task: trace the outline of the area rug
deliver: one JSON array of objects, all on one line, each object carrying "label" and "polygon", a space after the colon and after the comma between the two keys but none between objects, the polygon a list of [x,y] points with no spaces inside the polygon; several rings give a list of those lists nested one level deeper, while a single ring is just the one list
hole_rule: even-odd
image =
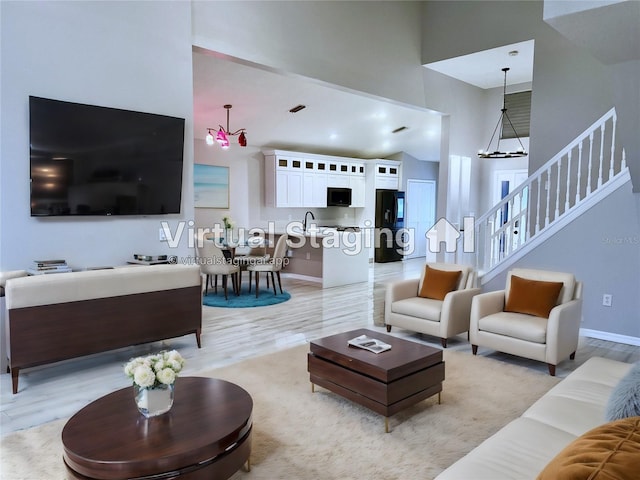
[{"label": "area rug", "polygon": [[[318,386],[312,394],[306,369],[308,345],[304,345],[202,373],[201,375],[229,380],[245,388],[254,400],[254,420],[251,472],[238,471],[232,480],[323,479],[364,479],[389,480],[418,478],[431,479],[525,410],[560,379],[521,367],[482,357],[474,357],[470,353],[445,350],[446,378],[440,406],[434,396],[390,418],[390,433],[384,432],[384,418]],[[1,460],[0,478],[4,480],[64,479],[60,436],[66,418],[9,435],[0,442]]]},{"label": "area rug", "polygon": [[223,288],[218,288],[217,294],[211,289],[207,295],[203,295],[203,304],[207,306],[231,308],[245,308],[256,307],[279,304],[287,301],[292,297],[286,290],[281,293],[274,295],[273,290],[265,289],[260,289],[258,299],[256,297],[254,288],[250,293],[247,288],[242,288],[239,296],[234,295],[230,289],[225,300]]}]

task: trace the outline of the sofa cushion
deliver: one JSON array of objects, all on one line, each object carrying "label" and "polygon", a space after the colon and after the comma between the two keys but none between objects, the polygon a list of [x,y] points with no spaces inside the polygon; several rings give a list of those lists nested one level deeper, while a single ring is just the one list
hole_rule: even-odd
[{"label": "sofa cushion", "polygon": [[539,317],[548,318],[551,310],[557,303],[560,292],[563,287],[563,282],[550,282],[527,279],[512,275],[510,279],[510,286],[509,293],[504,310],[509,312],[513,312],[533,315]]},{"label": "sofa cushion", "polygon": [[583,434],[567,446],[548,464],[538,476],[537,480],[636,480],[640,471],[640,417],[630,417],[599,426]]},{"label": "sofa cushion", "polygon": [[640,416],[640,361],[633,365],[629,371],[619,382],[612,391],[607,403],[605,414],[606,421],[611,421],[633,416]]},{"label": "sofa cushion", "polygon": [[518,418],[509,423],[495,434],[484,441],[471,452],[438,475],[436,480],[531,480],[553,459],[554,455],[576,438],[575,436],[528,418]]},{"label": "sofa cushion", "polygon": [[457,289],[457,288],[462,271],[448,271],[435,269],[425,264],[424,277],[418,295],[420,297],[438,300],[444,300],[446,294]]},{"label": "sofa cushion", "polygon": [[396,301],[391,304],[391,311],[394,313],[405,315],[412,317],[422,318],[434,321],[440,321],[443,302],[441,300],[437,300],[419,297],[412,297],[410,298]]},{"label": "sofa cushion", "polygon": [[478,325],[479,330],[541,344],[546,343],[546,335],[547,319],[526,314],[507,312],[500,312],[480,318]]}]

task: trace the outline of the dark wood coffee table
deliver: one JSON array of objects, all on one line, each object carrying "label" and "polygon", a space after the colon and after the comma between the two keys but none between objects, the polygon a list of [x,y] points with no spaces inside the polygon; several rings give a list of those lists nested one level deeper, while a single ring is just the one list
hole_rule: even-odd
[{"label": "dark wood coffee table", "polygon": [[224,380],[196,377],[177,378],[173,408],[165,414],[147,419],[137,410],[132,387],[122,389],[96,400],[75,414],[66,424],[62,432],[63,456],[67,469],[67,478],[75,480],[154,479],[220,480],[229,478],[245,464],[248,471],[251,443],[253,402],[249,394],[239,386]]},{"label": "dark wood coffee table", "polygon": [[[440,403],[440,394],[445,376],[445,365],[442,359],[442,350],[369,330],[360,329],[327,337],[311,342],[308,357],[308,369],[313,392],[314,385],[318,385],[385,416],[385,432],[389,431],[389,417],[399,411],[436,394]],[[348,340],[363,334],[392,345],[392,349],[381,353],[375,353],[362,349],[348,346]]]}]

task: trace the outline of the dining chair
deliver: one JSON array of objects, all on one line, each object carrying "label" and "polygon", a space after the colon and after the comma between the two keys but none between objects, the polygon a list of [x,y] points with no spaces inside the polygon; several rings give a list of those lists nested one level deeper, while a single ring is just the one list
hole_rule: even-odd
[{"label": "dining chair", "polygon": [[205,234],[203,235],[196,235],[196,249],[198,258],[198,262],[202,273],[206,275],[205,284],[205,295],[208,295],[208,289],[211,284],[211,278],[212,276],[215,284],[215,293],[217,293],[217,276],[221,274],[225,298],[228,300],[227,278],[231,276],[233,290],[236,295],[239,295],[238,281],[237,277],[240,270],[239,266],[233,264],[233,260],[228,258],[214,240],[212,234]]},{"label": "dining chair", "polygon": [[249,271],[249,292],[251,292],[252,278],[252,271],[247,269],[251,265],[260,264],[268,262],[271,256],[267,251],[267,240],[263,237],[255,236],[247,239],[248,251],[244,253],[237,252],[233,260],[235,265],[240,266],[239,277],[239,285],[241,288],[242,282],[242,271]]},{"label": "dining chair", "polygon": [[275,245],[273,256],[264,262],[251,264],[247,266],[247,269],[250,273],[255,271],[255,279],[256,299],[259,295],[259,274],[263,272],[267,273],[267,280],[271,275],[271,282],[273,286],[274,295],[277,295],[275,280],[275,275],[277,275],[278,283],[281,295],[283,292],[280,271],[283,269],[284,261],[286,255],[288,235],[286,233],[281,235]]}]

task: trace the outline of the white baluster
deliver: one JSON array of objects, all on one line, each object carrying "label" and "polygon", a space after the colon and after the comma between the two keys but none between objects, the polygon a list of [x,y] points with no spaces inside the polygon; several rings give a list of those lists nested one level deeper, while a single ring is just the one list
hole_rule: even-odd
[{"label": "white baluster", "polygon": [[569,198],[570,190],[570,182],[571,166],[572,154],[572,150],[569,150],[568,155],[568,161],[566,178],[566,187],[565,210],[566,213],[569,210],[570,206]]},{"label": "white baluster", "polygon": [[621,167],[621,171],[625,169],[626,167],[626,152],[624,148],[623,147],[622,154]]},{"label": "white baluster", "polygon": [[512,239],[514,228],[514,215],[515,195],[509,202],[509,210],[508,208],[509,216],[508,225],[505,231],[505,241],[507,244],[505,250],[506,255],[509,255],[511,253],[513,244],[513,237]]},{"label": "white baluster", "polygon": [[598,188],[602,186],[602,182],[603,180],[602,176],[603,170],[604,146],[605,124],[604,123],[601,125],[600,148],[599,164],[598,181]]},{"label": "white baluster", "polygon": [[482,238],[485,238],[484,251],[485,249],[484,262],[485,271],[490,269],[491,261],[491,256],[492,248],[491,244],[492,238],[491,232],[493,227],[492,226],[490,218],[486,219],[485,232],[485,236]]},{"label": "white baluster", "polygon": [[612,179],[614,175],[614,154],[615,148],[616,130],[617,116],[614,113],[612,123],[612,130],[611,149],[610,162],[609,175],[608,180]]},{"label": "white baluster", "polygon": [[590,145],[589,148],[589,152],[588,173],[587,186],[586,188],[585,197],[591,194],[591,184],[592,170],[593,166],[592,164],[593,156],[592,158],[593,150],[593,143],[594,135],[592,131],[589,136]]},{"label": "white baluster", "polygon": [[582,158],[583,142],[581,141],[578,145],[578,154],[579,152],[578,161],[577,176],[576,191],[575,204],[578,204],[580,202],[581,180]]},{"label": "white baluster", "polygon": [[541,190],[542,178],[542,174],[538,176],[537,181],[537,190],[536,219],[535,232],[538,233],[540,229],[540,204]]},{"label": "white baluster", "polygon": [[558,159],[557,174],[556,197],[554,220],[554,221],[559,218],[559,213],[560,191],[560,182],[561,172],[562,158]]},{"label": "white baluster", "polygon": [[545,223],[543,228],[546,228],[549,224],[549,220],[550,200],[550,180],[551,182],[550,174],[551,176],[550,169],[551,171],[550,166],[547,170],[546,196],[546,208]]}]

